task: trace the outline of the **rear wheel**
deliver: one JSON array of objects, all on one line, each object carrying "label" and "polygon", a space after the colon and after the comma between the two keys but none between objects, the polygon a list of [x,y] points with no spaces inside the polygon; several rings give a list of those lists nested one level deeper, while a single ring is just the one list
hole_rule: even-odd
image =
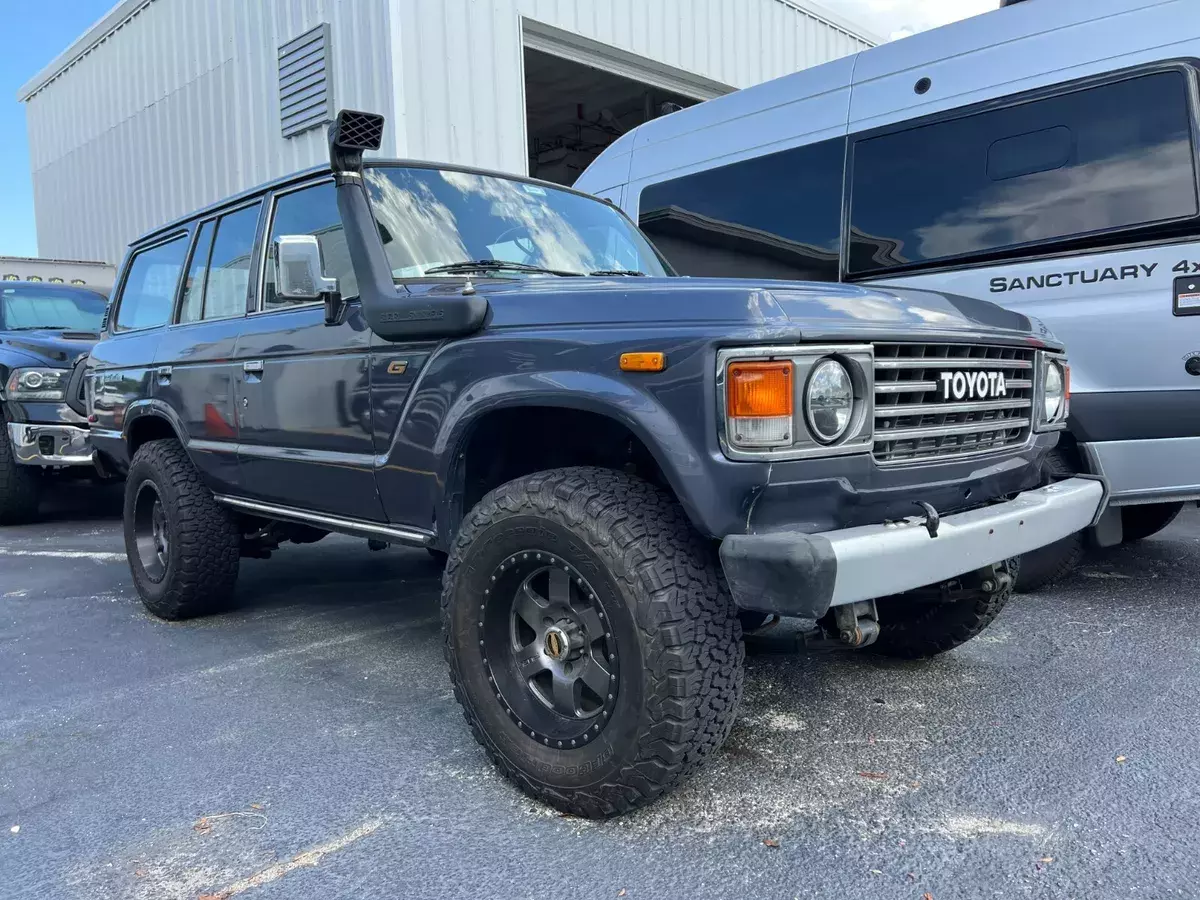
[{"label": "rear wheel", "polygon": [[695,535],[678,505],[662,491],[640,480],[607,469],[573,468],[544,472],[505,484],[485,496],[466,518],[450,553],[441,600],[447,655],[456,694],[474,734],[501,771],[527,793],[565,812],[588,817],[608,817],[644,805],[681,781],[720,746],[732,726],[741,694],[743,649],[735,609],[719,577],[712,549]]},{"label": "rear wheel", "polygon": [[[1014,589],[1018,592],[1032,592],[1062,580],[1076,568],[1085,553],[1085,536],[1083,532],[1078,532],[1051,544],[1025,554],[1021,558],[1020,572]],[[1060,449],[1055,449],[1046,457],[1046,472],[1056,476],[1072,476],[1078,471],[1068,456]]]},{"label": "rear wheel", "polygon": [[224,606],[232,596],[238,573],[242,534],[236,517],[213,499],[180,443],[172,439],[152,441],[141,446],[133,457],[126,483],[124,511],[124,537],[133,580],[146,609],[161,618],[176,620],[207,614]]},{"label": "rear wheel", "polygon": [[972,639],[989,626],[1006,604],[1012,593],[1012,583],[1019,575],[1020,564],[1014,559],[995,566],[1001,577],[995,580],[990,589],[984,584],[960,599],[948,600],[938,596],[938,590],[928,589],[878,600],[877,605],[880,631],[877,640],[868,648],[873,652],[888,656],[911,659],[928,657],[944,653]]},{"label": "rear wheel", "polygon": [[1121,511],[1123,534],[1122,543],[1132,543],[1154,535],[1169,526],[1177,517],[1183,509],[1183,502],[1152,504],[1123,507]]},{"label": "rear wheel", "polygon": [[27,523],[35,520],[37,516],[42,485],[42,474],[36,467],[22,465],[17,462],[7,431],[7,418],[0,415],[0,525],[14,525]]}]

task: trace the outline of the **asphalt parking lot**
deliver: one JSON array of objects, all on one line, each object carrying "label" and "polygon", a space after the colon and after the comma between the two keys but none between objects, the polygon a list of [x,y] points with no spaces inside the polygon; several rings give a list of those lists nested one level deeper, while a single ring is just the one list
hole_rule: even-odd
[{"label": "asphalt parking lot", "polygon": [[898,663],[852,654],[751,653],[741,719],[718,761],[669,798],[638,814],[601,824],[563,817],[528,800],[495,774],[467,732],[443,669],[436,604],[439,573],[422,551],[368,552],[365,542],[335,539],[244,564],[237,610],[209,619],[170,625],[147,616],[132,591],[123,554],[117,493],[82,493],[61,503],[47,523],[0,532],[0,896],[45,898],[550,897],[1078,898],[1196,896],[1200,888],[1200,648],[1195,637],[1195,586],[1200,567],[1200,515],[1192,509],[1163,535],[1091,562],[1064,588],[1017,598],[982,638],[931,663]]}]

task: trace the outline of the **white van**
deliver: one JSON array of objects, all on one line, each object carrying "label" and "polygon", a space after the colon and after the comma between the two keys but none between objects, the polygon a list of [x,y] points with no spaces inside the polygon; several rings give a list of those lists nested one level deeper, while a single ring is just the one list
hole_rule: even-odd
[{"label": "white van", "polygon": [[[1185,502],[1200,498],[1200,195],[1197,188],[1197,116],[1200,111],[1200,0],[1028,0],[725,96],[644,124],[619,139],[586,170],[574,186],[609,199],[634,217],[680,274],[838,281],[919,288],[960,295],[962,304],[986,299],[1041,319],[1070,348],[1072,425],[1055,463],[1063,469],[1104,474],[1111,488],[1111,506],[1092,535],[1101,546],[1145,537],[1168,525]],[[1023,561],[1022,585],[1030,588],[1064,574],[1081,554],[1085,537],[1078,535]]]}]

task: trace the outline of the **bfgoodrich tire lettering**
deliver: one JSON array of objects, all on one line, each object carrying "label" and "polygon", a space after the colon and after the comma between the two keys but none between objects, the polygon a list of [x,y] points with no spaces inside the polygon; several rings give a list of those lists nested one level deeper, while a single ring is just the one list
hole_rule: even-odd
[{"label": "bfgoodrich tire lettering", "polygon": [[[714,554],[692,531],[679,506],[662,491],[638,479],[604,469],[570,468],[549,471],[513,481],[489,493],[467,516],[451,550],[443,584],[442,607],[446,654],[456,695],[474,735],[501,771],[524,791],[567,813],[604,818],[642,806],[680,782],[722,744],[733,723],[741,694],[743,651],[735,609],[717,574]],[[485,595],[501,565],[526,553],[542,553],[567,567],[595,594],[617,655],[616,688],[599,733],[577,746],[559,748],[554,737],[526,725],[503,702],[488,675],[499,661],[485,659],[481,639]]]},{"label": "bfgoodrich tire lettering", "polygon": [[[204,485],[182,446],[174,439],[151,441],[140,447],[132,459],[126,483],[124,513],[124,537],[134,583],[147,610],[163,619],[178,620],[210,613],[226,605],[233,592],[239,568],[241,534],[235,516],[217,503]],[[142,545],[139,549],[139,522],[154,532],[148,535],[145,528],[141,528]]]}]

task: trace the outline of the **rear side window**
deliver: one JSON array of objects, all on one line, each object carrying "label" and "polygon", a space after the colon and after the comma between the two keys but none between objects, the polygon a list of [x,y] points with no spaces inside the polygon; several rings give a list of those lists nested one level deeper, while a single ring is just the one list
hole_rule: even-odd
[{"label": "rear side window", "polygon": [[253,250],[261,203],[226,214],[215,221],[206,221],[199,230],[184,289],[179,319],[180,323],[245,315]]},{"label": "rear side window", "polygon": [[116,323],[118,331],[154,327],[167,323],[172,313],[176,291],[184,264],[188,245],[188,235],[183,235],[134,254],[130,260],[119,300]]},{"label": "rear side window", "polygon": [[1020,248],[1130,231],[1196,216],[1198,207],[1187,81],[1181,71],[1151,74],[855,141],[852,157],[848,274],[872,274],[910,265],[973,257],[1020,256]]},{"label": "rear side window", "polygon": [[345,299],[357,297],[358,291],[337,206],[335,186],[329,181],[321,184],[284,194],[277,198],[268,242],[263,310],[285,308],[298,302],[277,297],[275,290],[274,247],[278,237],[286,235],[315,235],[320,246],[324,276],[338,279],[338,290]]},{"label": "rear side window", "polygon": [[183,323],[201,320],[203,313],[204,289],[212,243],[215,221],[206,221],[199,228],[183,290],[179,321]]},{"label": "rear side window", "polygon": [[647,187],[641,192],[639,224],[681,275],[724,277],[762,277],[830,281],[838,280],[845,142],[839,138],[733,163]]}]

